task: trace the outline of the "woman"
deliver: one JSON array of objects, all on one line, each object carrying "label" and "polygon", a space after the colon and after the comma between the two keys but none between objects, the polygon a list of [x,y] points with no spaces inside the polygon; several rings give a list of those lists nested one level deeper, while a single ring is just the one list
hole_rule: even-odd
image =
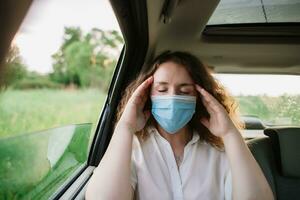
[{"label": "woman", "polygon": [[236,116],[236,105],[223,88],[215,80],[204,65],[195,57],[189,53],[168,51],[158,56],[146,72],[141,73],[139,77],[128,87],[119,107],[118,120],[114,133],[107,151],[90,180],[86,194],[87,199],[150,199],[273,199],[273,194],[260,168],[253,157],[238,130],[240,124]]}]

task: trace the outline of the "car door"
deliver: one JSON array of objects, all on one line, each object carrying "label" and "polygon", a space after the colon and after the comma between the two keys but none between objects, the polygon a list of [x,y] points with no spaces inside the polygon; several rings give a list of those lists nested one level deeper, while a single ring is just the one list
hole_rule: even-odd
[{"label": "car door", "polygon": [[[102,110],[98,105],[97,110],[99,117],[97,121],[97,125],[93,127],[90,123],[68,124],[57,127],[48,127],[43,131],[38,130],[33,133],[12,137],[4,137],[0,139],[1,159],[0,167],[5,170],[0,173],[2,193],[4,199],[84,199],[85,186],[95,167],[100,161],[107,147],[112,134],[116,109],[123,90],[128,83],[136,74],[142,66],[145,58],[148,45],[148,33],[146,5],[144,1],[128,1],[112,0],[111,3],[123,34],[124,44],[115,64],[115,69],[108,88],[106,97],[103,100]],[[1,52],[5,52],[9,52],[9,46],[29,9],[35,2],[27,1],[22,2],[4,1],[1,7],[6,8],[3,14],[7,19],[8,29],[2,29],[1,34]],[[3,53],[1,59],[3,65],[1,65],[1,80],[5,80],[6,66],[4,65],[5,57]],[[60,107],[56,108],[58,113],[73,100],[77,97],[74,95]],[[42,93],[44,103],[50,102],[52,98]],[[82,110],[70,111],[74,115],[83,115]],[[12,14],[16,4],[20,12],[16,15]],[[29,120],[31,116],[27,116],[23,119]],[[50,114],[46,112],[41,118]],[[31,107],[38,107],[37,103]],[[42,112],[42,110],[37,109],[37,112]],[[48,40],[44,40],[45,46]],[[3,110],[8,106],[2,106]],[[25,91],[26,95],[31,92]],[[11,119],[9,115],[6,119]],[[76,103],[80,105],[80,101]]]}]

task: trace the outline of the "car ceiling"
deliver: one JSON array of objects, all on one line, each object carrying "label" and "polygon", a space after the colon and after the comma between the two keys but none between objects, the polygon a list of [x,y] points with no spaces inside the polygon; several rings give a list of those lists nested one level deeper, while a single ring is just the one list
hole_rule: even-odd
[{"label": "car ceiling", "polygon": [[202,34],[207,22],[217,6],[219,2],[218,0],[170,0],[167,2],[175,4],[174,9],[170,6],[172,12],[166,12],[170,19],[170,23],[164,23],[164,1],[160,0],[147,0],[148,25],[149,33],[149,46],[146,61],[148,61],[161,52],[165,50],[182,51],[188,51],[195,55],[211,68],[217,73],[248,73],[253,74],[257,73],[276,74],[300,74],[300,37],[264,36],[209,36]]},{"label": "car ceiling", "polygon": [[2,71],[4,67],[3,64],[5,59],[4,59],[9,48],[10,44],[20,25],[32,2],[32,0],[25,0],[21,1],[15,0],[5,0],[0,2],[0,28],[1,26],[0,33],[0,85],[1,83],[3,73]]}]

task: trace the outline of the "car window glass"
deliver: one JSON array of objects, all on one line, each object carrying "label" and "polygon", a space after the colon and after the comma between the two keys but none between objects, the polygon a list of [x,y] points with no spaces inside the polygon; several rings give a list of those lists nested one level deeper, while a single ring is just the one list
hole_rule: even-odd
[{"label": "car window glass", "polygon": [[261,120],[265,126],[293,125],[300,126],[300,87],[299,89],[300,81],[300,76],[292,75],[272,75],[262,74],[258,75],[252,74],[215,74],[216,79],[223,84],[228,91],[236,98],[239,104],[239,109],[242,116],[248,117],[252,117],[252,120]]},{"label": "car window glass", "polygon": [[241,117],[241,121],[244,122],[245,126],[241,131],[242,135],[245,139],[250,139],[258,137],[264,137],[264,133],[263,130],[268,127],[283,126],[300,126],[300,88],[298,87],[300,84],[300,76],[292,75],[279,75],[257,74],[214,74],[215,78],[222,84],[235,99],[238,104],[238,111]]},{"label": "car window glass", "polygon": [[108,90],[114,70],[124,42],[118,26],[116,18],[108,1],[89,0],[85,1],[59,0],[49,0],[47,1],[34,1],[32,5],[12,43],[6,58],[6,66],[3,83],[0,87],[0,199],[47,199],[86,163],[90,146]]}]

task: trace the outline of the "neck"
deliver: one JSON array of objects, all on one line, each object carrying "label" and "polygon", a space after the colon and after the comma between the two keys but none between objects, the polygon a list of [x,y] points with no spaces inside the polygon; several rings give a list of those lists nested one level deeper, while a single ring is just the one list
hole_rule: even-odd
[{"label": "neck", "polygon": [[174,134],[170,134],[168,133],[158,125],[157,126],[157,127],[159,134],[163,137],[169,142],[173,149],[175,149],[183,147],[192,139],[192,134],[190,129],[187,125],[175,133]]}]

